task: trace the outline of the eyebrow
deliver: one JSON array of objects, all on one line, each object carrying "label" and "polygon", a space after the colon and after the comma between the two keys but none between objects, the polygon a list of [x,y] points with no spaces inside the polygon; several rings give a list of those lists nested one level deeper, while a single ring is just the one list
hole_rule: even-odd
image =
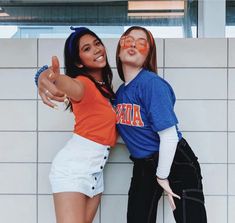
[{"label": "eyebrow", "polygon": [[[143,37],[135,38],[131,35],[127,35],[125,36],[129,36],[133,38],[134,39],[142,39],[149,40],[147,38]],[[124,35],[123,37],[125,37]]]},{"label": "eyebrow", "polygon": [[[89,43],[84,44],[81,48],[82,51],[85,47],[92,45]],[[99,41],[97,38],[95,39],[94,40],[92,43],[96,43],[94,42]]]}]

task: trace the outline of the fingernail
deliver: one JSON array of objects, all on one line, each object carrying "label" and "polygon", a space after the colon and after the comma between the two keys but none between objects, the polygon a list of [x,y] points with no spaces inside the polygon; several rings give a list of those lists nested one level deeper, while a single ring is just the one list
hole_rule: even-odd
[{"label": "fingernail", "polygon": [[58,110],[59,110],[57,105],[55,105],[54,104],[53,109]]}]

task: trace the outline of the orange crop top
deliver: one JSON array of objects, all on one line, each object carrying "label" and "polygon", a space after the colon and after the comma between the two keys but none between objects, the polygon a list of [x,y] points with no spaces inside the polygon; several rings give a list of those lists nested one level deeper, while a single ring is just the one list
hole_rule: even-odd
[{"label": "orange crop top", "polygon": [[72,101],[71,100],[73,111],[75,118],[74,133],[84,137],[101,144],[105,145],[114,146],[116,142],[117,137],[116,122],[116,113],[108,99],[104,97],[96,87],[94,83],[88,78],[84,76],[79,76],[75,78],[84,83],[85,88],[84,95],[80,102]]}]

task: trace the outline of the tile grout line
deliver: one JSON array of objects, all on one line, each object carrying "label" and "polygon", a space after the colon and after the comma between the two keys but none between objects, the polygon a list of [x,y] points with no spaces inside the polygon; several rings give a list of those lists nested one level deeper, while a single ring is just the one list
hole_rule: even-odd
[{"label": "tile grout line", "polygon": [[[203,66],[205,67],[195,66],[183,67],[183,66],[178,67],[164,66],[166,67],[162,66],[158,66],[159,69],[227,69],[227,66],[223,67],[225,66],[215,67],[217,66]],[[31,66],[27,67],[1,67],[0,65],[0,69],[18,70],[23,69],[36,69],[39,67],[33,67],[35,66],[29,67]],[[235,69],[235,66],[232,66],[229,68],[234,69]],[[117,67],[111,67],[111,69],[117,69]],[[60,69],[64,69],[66,67],[61,67],[60,65]]]},{"label": "tile grout line", "polygon": [[[25,161],[20,162],[18,161],[14,161],[4,162],[0,161],[0,165],[5,164],[51,164],[51,161],[46,161],[30,162]],[[206,162],[198,162],[202,165],[225,165],[230,164],[235,165],[235,162],[226,163],[224,162],[220,163],[216,162],[210,162],[212,163]],[[126,165],[132,165],[132,162],[126,161],[120,162],[122,161],[111,161],[113,162],[108,161],[107,164],[117,165],[121,164],[124,165],[128,164]]]},{"label": "tile grout line", "polygon": [[[1,196],[8,196],[12,195],[17,196],[29,196],[36,195],[36,193],[0,193]],[[207,197],[225,197],[227,196],[226,192],[225,194],[203,194]],[[102,196],[128,196],[128,194],[127,193],[111,194],[113,193],[105,194],[105,192]],[[43,192],[45,193],[40,193],[37,195],[41,195],[50,196],[54,194],[50,193],[47,193]],[[232,194],[228,196],[235,197],[235,194]],[[162,196],[167,198],[167,195],[164,195]]]},{"label": "tile grout line", "polygon": [[[36,163],[41,164],[49,164],[53,163],[51,161],[47,161],[33,162],[22,161],[22,162],[17,161],[13,161],[5,162],[0,161],[0,165],[3,164],[38,164]],[[202,165],[225,165],[230,164],[235,165],[235,162],[228,162],[230,163],[224,162],[220,163],[216,162],[198,162]],[[120,162],[122,161],[108,161],[107,164],[117,165],[121,164],[125,165],[124,164],[132,165],[132,162],[126,161]]]},{"label": "tile grout line", "polygon": [[[165,43],[166,39],[163,39],[163,77],[165,80],[165,56],[166,58],[165,51]],[[164,199],[165,201],[164,196],[162,196],[163,200],[162,198],[163,202],[162,204],[163,206],[162,211],[163,219],[163,223],[165,223],[165,213],[164,215],[165,211],[165,204]]]},{"label": "tile grout line", "polygon": [[227,37],[227,194],[226,198],[227,202],[227,223],[229,222],[229,40]]},{"label": "tile grout line", "polygon": [[[39,140],[38,123],[38,88],[37,90],[36,99],[37,97],[36,104],[36,135],[37,139],[35,140],[37,140],[36,147],[36,223],[40,222],[39,221],[38,206],[39,206],[38,197],[38,154]],[[38,62],[39,52],[39,39],[37,39],[37,70],[38,68],[38,64],[39,60]]]},{"label": "tile grout line", "polygon": [[[6,133],[9,132],[13,133],[24,132],[32,133],[33,132],[38,133],[36,132],[41,133],[72,133],[71,131],[67,130],[37,130],[39,131],[33,130],[0,130],[0,134],[2,132]],[[227,131],[227,129],[225,130],[181,130],[181,132],[194,133],[227,133],[227,132],[231,133],[235,133],[235,130]],[[118,144],[122,144],[124,143],[120,143]]]},{"label": "tile grout line", "polygon": [[[231,99],[225,98],[179,98],[175,100],[180,101],[235,101],[235,98]],[[35,97],[37,98],[28,99],[24,98],[26,99],[8,98],[6,99],[0,98],[0,101],[36,101],[34,100],[42,101],[42,99]],[[165,70],[164,71],[165,73]],[[165,77],[165,74],[164,75]]]}]

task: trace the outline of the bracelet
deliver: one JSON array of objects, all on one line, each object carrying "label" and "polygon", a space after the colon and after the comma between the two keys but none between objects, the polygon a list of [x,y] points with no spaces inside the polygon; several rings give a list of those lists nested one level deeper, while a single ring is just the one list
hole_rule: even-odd
[{"label": "bracelet", "polygon": [[36,73],[34,79],[36,85],[38,88],[38,81],[39,77],[41,74],[43,72],[48,69],[48,65],[45,65],[41,67]]}]

